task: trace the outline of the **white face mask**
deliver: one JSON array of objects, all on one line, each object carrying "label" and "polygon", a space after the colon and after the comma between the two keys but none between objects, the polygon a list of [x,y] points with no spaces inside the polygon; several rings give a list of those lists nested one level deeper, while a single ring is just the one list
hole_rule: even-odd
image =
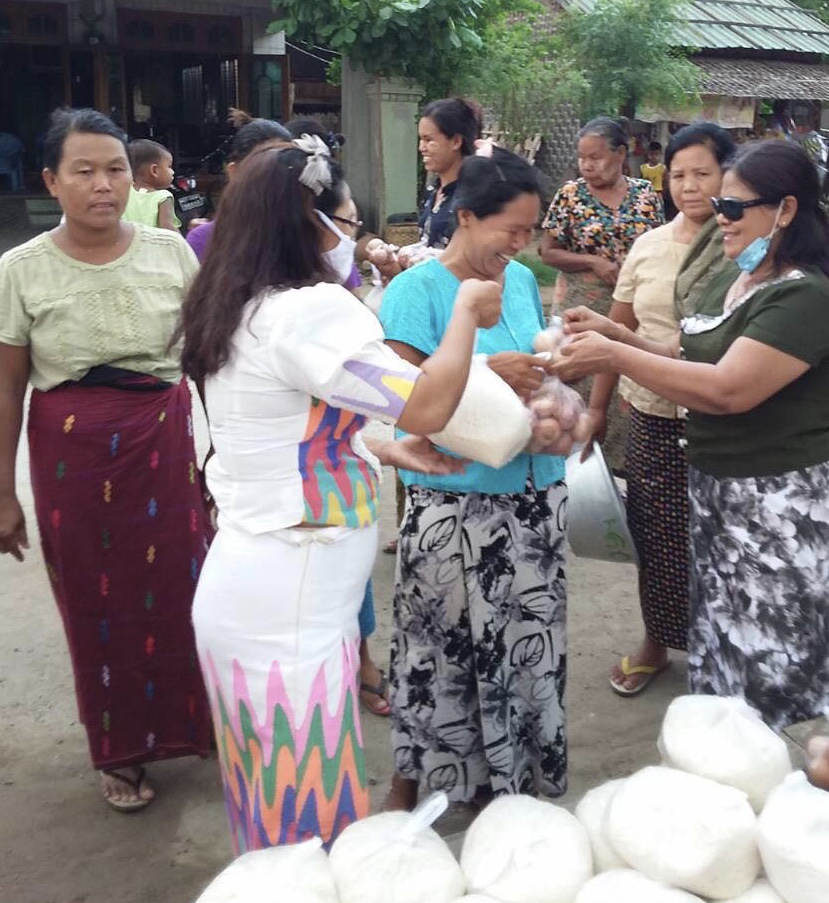
[{"label": "white face mask", "polygon": [[332,249],[322,253],[331,269],[335,272],[340,283],[344,284],[350,277],[354,266],[354,258],[356,246],[356,241],[343,233],[328,216],[317,209],[316,213],[325,226],[338,237],[339,243]]}]

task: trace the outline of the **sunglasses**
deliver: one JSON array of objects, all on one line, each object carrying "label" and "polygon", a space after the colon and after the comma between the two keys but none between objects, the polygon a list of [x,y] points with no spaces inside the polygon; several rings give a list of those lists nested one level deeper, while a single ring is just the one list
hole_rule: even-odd
[{"label": "sunglasses", "polygon": [[363,225],[363,221],[353,220],[339,216],[331,214],[329,214],[329,218],[335,221],[357,229],[361,228]]},{"label": "sunglasses", "polygon": [[732,222],[738,221],[743,218],[745,209],[760,206],[778,204],[781,198],[764,197],[748,200],[742,200],[730,197],[711,197],[712,207],[717,215],[721,215]]}]

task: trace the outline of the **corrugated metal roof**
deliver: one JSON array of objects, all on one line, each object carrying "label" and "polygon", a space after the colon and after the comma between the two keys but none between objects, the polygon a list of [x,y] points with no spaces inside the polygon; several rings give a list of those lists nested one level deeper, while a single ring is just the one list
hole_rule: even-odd
[{"label": "corrugated metal roof", "polygon": [[773,60],[730,60],[718,58],[694,57],[693,62],[701,71],[700,94],[735,97],[829,101],[829,65],[810,64]]},{"label": "corrugated metal roof", "polygon": [[[701,50],[756,50],[804,53],[829,53],[829,26],[788,0],[689,0],[686,20],[677,28],[676,45],[693,47]],[[595,0],[558,0],[562,7],[589,11],[593,8]]]}]

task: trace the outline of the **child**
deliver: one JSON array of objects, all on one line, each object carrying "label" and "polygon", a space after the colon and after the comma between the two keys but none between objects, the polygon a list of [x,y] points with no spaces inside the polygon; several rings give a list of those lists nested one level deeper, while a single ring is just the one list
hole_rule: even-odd
[{"label": "child", "polygon": [[163,145],[148,139],[137,139],[127,146],[133,175],[133,185],[123,217],[125,220],[177,231],[181,224],[175,214],[172,194],[168,189],[173,180],[172,155]]},{"label": "child", "polygon": [[651,182],[655,190],[662,199],[663,193],[663,184],[664,174],[666,169],[665,164],[661,162],[662,146],[660,142],[652,141],[648,147],[647,162],[642,164],[640,168],[641,176]]}]

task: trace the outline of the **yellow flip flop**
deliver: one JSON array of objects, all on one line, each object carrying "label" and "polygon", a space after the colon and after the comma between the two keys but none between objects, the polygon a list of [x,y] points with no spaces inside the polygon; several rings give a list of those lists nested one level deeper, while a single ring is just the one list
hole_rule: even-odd
[{"label": "yellow flip flop", "polygon": [[655,678],[670,665],[669,659],[662,666],[639,665],[631,667],[630,656],[623,656],[621,663],[621,669],[625,678],[634,675],[644,675],[645,679],[634,688],[630,690],[621,683],[614,681],[613,677],[609,677],[609,683],[614,692],[621,696],[628,697],[637,695],[645,690]]}]

